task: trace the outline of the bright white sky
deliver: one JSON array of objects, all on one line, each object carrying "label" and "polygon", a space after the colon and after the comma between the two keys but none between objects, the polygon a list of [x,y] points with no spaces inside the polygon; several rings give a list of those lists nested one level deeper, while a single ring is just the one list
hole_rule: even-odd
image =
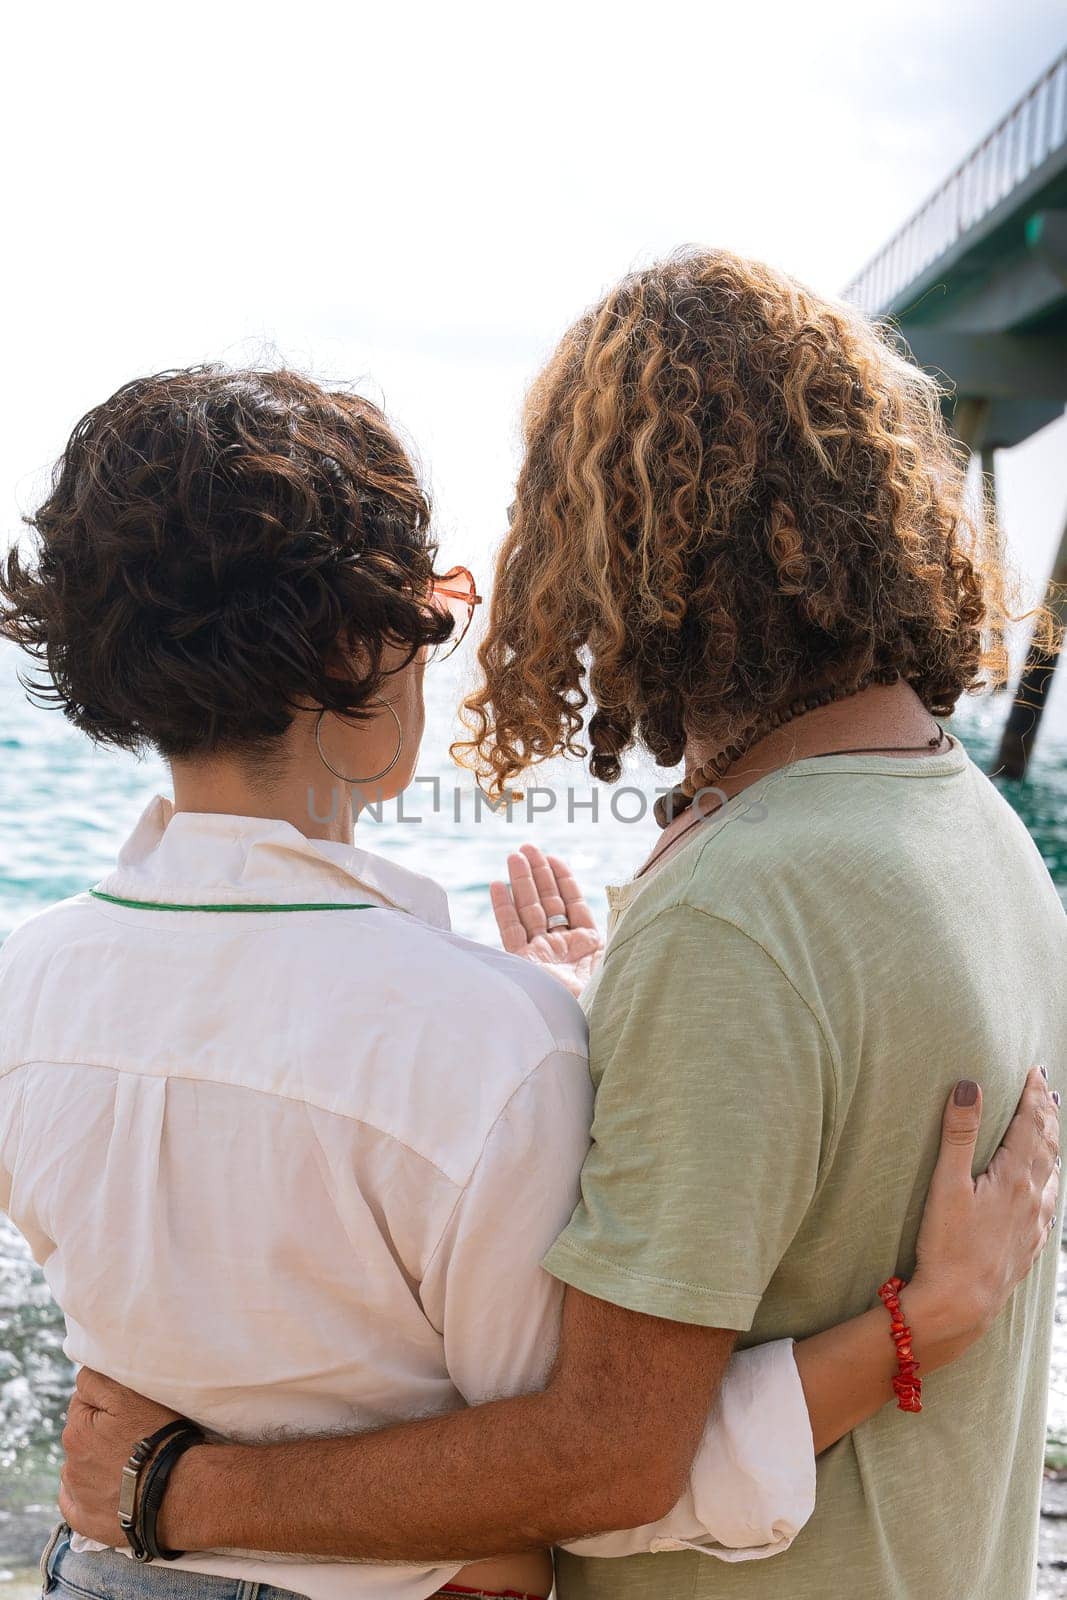
[{"label": "bright white sky", "polygon": [[[45,470],[80,413],[134,374],[215,357],[236,361],[272,356],[328,376],[363,380],[416,441],[436,495],[445,553],[484,572],[510,496],[521,393],[558,333],[612,278],[684,242],[716,243],[763,257],[835,293],[1062,48],[1067,32],[1062,0],[974,0],[966,7],[915,0],[807,0],[807,4],[573,1],[301,4],[190,1],[171,7],[98,1],[11,7],[2,95],[8,222],[2,481],[6,538],[40,495]],[[1002,458],[1005,522],[1022,565],[1043,581],[1067,502],[1064,423]]]}]

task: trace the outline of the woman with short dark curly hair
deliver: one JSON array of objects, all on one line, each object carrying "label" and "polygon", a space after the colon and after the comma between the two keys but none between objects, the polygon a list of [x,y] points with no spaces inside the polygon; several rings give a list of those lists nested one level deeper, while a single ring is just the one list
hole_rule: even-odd
[{"label": "woman with short dark curly hair", "polygon": [[[378,409],[359,395],[326,389],[293,372],[236,372],[208,366],[133,380],[80,421],[55,469],[52,492],[29,522],[39,536],[41,559],[35,566],[13,549],[4,571],[5,634],[42,660],[48,674],[36,691],[94,739],[133,751],[153,747],[169,759],[235,752],[253,757],[290,730],[297,707],[314,706],[361,729],[380,721],[386,742],[396,733],[395,719],[381,710],[382,683],[452,634],[450,611],[431,604],[435,579],[429,505],[406,452]],[[409,736],[392,786],[411,773],[419,739]]]},{"label": "woman with short dark curly hair", "polygon": [[[743,964],[657,900],[662,917],[632,908],[662,1001],[641,970],[600,1029],[602,1093],[585,1198],[544,1273],[538,1265],[573,1211],[592,1113],[583,1014],[546,972],[452,936],[437,887],[352,843],[360,805],[410,781],[421,739],[426,658],[455,644],[479,599],[465,568],[437,576],[429,510],[406,451],[373,405],[290,374],[196,369],[129,384],[78,424],[36,523],[37,555],[7,558],[1,626],[45,667],[36,689],[95,739],[168,757],[175,800],[153,802],[104,881],[16,930],[0,956],[0,1199],[31,1241],[67,1318],[69,1355],[84,1366],[67,1428],[62,1525],[44,1559],[45,1583],[94,1600],[244,1600],[248,1592],[419,1599],[436,1592],[545,1595],[553,1582],[546,1545],[591,1536],[574,1559],[626,1555],[617,1580],[691,1560],[725,1572],[787,1549],[813,1509],[814,1457],[893,1399],[919,1410],[917,1374],[951,1363],[985,1331],[1050,1234],[1057,1193],[1051,1091],[1035,1068],[1009,1145],[980,1186],[970,1176],[981,1111],[974,1084],[948,1109],[918,1274],[883,1287],[892,1315],[866,1308],[879,1278],[910,1261],[918,1208],[901,1224],[897,1188],[923,1193],[938,1142],[924,1103],[920,1158],[907,1139],[883,1225],[867,1243],[841,1224],[848,1295],[825,1257],[796,1305],[807,1339],[794,1350],[788,1320],[728,1363],[735,1328],[748,1327],[771,1251],[815,1184],[819,1127],[832,1165],[839,1118],[816,1016],[756,950],[738,1039]],[[683,704],[702,650],[709,674],[748,661],[749,698],[792,679],[759,673],[768,630],[726,652],[687,596],[705,544],[702,596],[743,503],[702,495],[700,462],[715,464],[717,411],[680,400],[695,498],[660,491],[675,466],[674,434],[619,412],[606,367],[594,360],[579,408],[600,441],[571,481],[561,452],[558,504],[573,490],[585,509],[567,515],[579,606],[590,606],[583,540],[602,556],[597,648],[615,661],[593,736],[610,765],[645,712],[622,697],[654,674],[640,630],[662,588]],[[540,569],[563,525],[527,512],[528,473],[515,523],[532,606],[518,673],[541,718],[573,694],[581,630]],[[557,900],[517,897],[534,953],[565,957],[595,945],[585,904],[533,853]],[[1023,1086],[1018,1048],[1052,1045],[1037,1013],[1026,1040],[978,1035],[1003,1061],[997,1099]],[[502,575],[497,628],[522,604],[514,554]],[[971,1053],[937,1049],[935,1101]],[[779,1129],[767,1124],[769,1050],[781,1068]],[[638,367],[653,389],[678,353],[650,350]],[[618,324],[619,353],[645,336],[648,315]],[[795,576],[805,546],[771,513]],[[864,1111],[889,1138],[901,1119],[884,1101]],[[721,1097],[706,1055],[729,1043]],[[824,1294],[842,1307],[839,1329],[815,1314]],[[560,1306],[583,1261],[595,1283]],[[496,773],[514,771],[514,714]],[[620,952],[613,942],[599,993],[610,996]],[[725,1159],[747,1145],[751,1183]],[[555,606],[561,637],[535,636]],[[557,584],[568,583],[561,546],[550,556]],[[511,671],[506,640],[485,654]],[[670,552],[688,517],[690,553]],[[736,1220],[730,1250],[715,1210]],[[603,1238],[587,1218],[598,1194]],[[198,1472],[225,1476],[198,1493]]]}]

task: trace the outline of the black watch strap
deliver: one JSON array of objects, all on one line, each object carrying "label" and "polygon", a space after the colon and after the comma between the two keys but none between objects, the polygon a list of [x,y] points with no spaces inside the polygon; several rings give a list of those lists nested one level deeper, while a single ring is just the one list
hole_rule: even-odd
[{"label": "black watch strap", "polygon": [[143,1555],[134,1547],[135,1556],[140,1560],[176,1560],[186,1552],[179,1550],[170,1550],[160,1546],[157,1534],[158,1517],[168,1481],[178,1461],[189,1449],[206,1442],[204,1432],[194,1424],[186,1421],[179,1432],[170,1437],[146,1468],[136,1516],[136,1532]]}]

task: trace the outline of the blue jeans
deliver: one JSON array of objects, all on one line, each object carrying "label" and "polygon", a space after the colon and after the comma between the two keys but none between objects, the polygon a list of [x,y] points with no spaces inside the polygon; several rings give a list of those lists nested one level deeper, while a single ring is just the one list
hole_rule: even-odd
[{"label": "blue jeans", "polygon": [[[46,1600],[307,1600],[303,1595],[266,1584],[194,1572],[159,1563],[141,1564],[114,1550],[77,1553],[70,1548],[71,1529],[62,1522],[55,1528],[41,1559],[42,1593]],[[465,1600],[501,1600],[498,1596],[481,1591],[464,1590]],[[447,1587],[439,1593],[446,1597],[454,1592]]]},{"label": "blue jeans", "polygon": [[41,1559],[43,1594],[57,1600],[305,1600],[301,1596],[269,1585],[198,1573],[157,1563],[141,1564],[113,1550],[76,1553],[70,1547],[70,1529],[64,1524],[58,1525]]}]

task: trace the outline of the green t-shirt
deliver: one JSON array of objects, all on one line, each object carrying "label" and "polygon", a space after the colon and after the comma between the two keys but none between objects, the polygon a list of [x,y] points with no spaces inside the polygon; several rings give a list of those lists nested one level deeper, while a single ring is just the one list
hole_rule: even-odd
[{"label": "green t-shirt", "polygon": [[[977,1161],[986,1166],[1010,1119],[1030,1065],[1043,1062],[1061,1090],[1067,1081],[1067,917],[1024,825],[957,745],[931,759],[843,756],[797,762],[739,795],[627,898],[588,1001],[596,1112],[579,1207],[544,1263],[557,1277],[591,1294],[655,1316],[742,1330],[741,1345],[813,1333],[875,1305],[877,1285],[896,1271],[908,1275],[947,1095],[961,1076],[980,1079],[986,1103]],[[926,1381],[921,1416],[887,1407],[819,1458],[817,1510],[788,1553],[770,1560],[728,1564],[692,1551],[608,1560],[560,1556],[560,1600],[832,1600],[1025,1600],[1033,1583],[1056,1261],[1049,1250],[980,1345]]]}]

